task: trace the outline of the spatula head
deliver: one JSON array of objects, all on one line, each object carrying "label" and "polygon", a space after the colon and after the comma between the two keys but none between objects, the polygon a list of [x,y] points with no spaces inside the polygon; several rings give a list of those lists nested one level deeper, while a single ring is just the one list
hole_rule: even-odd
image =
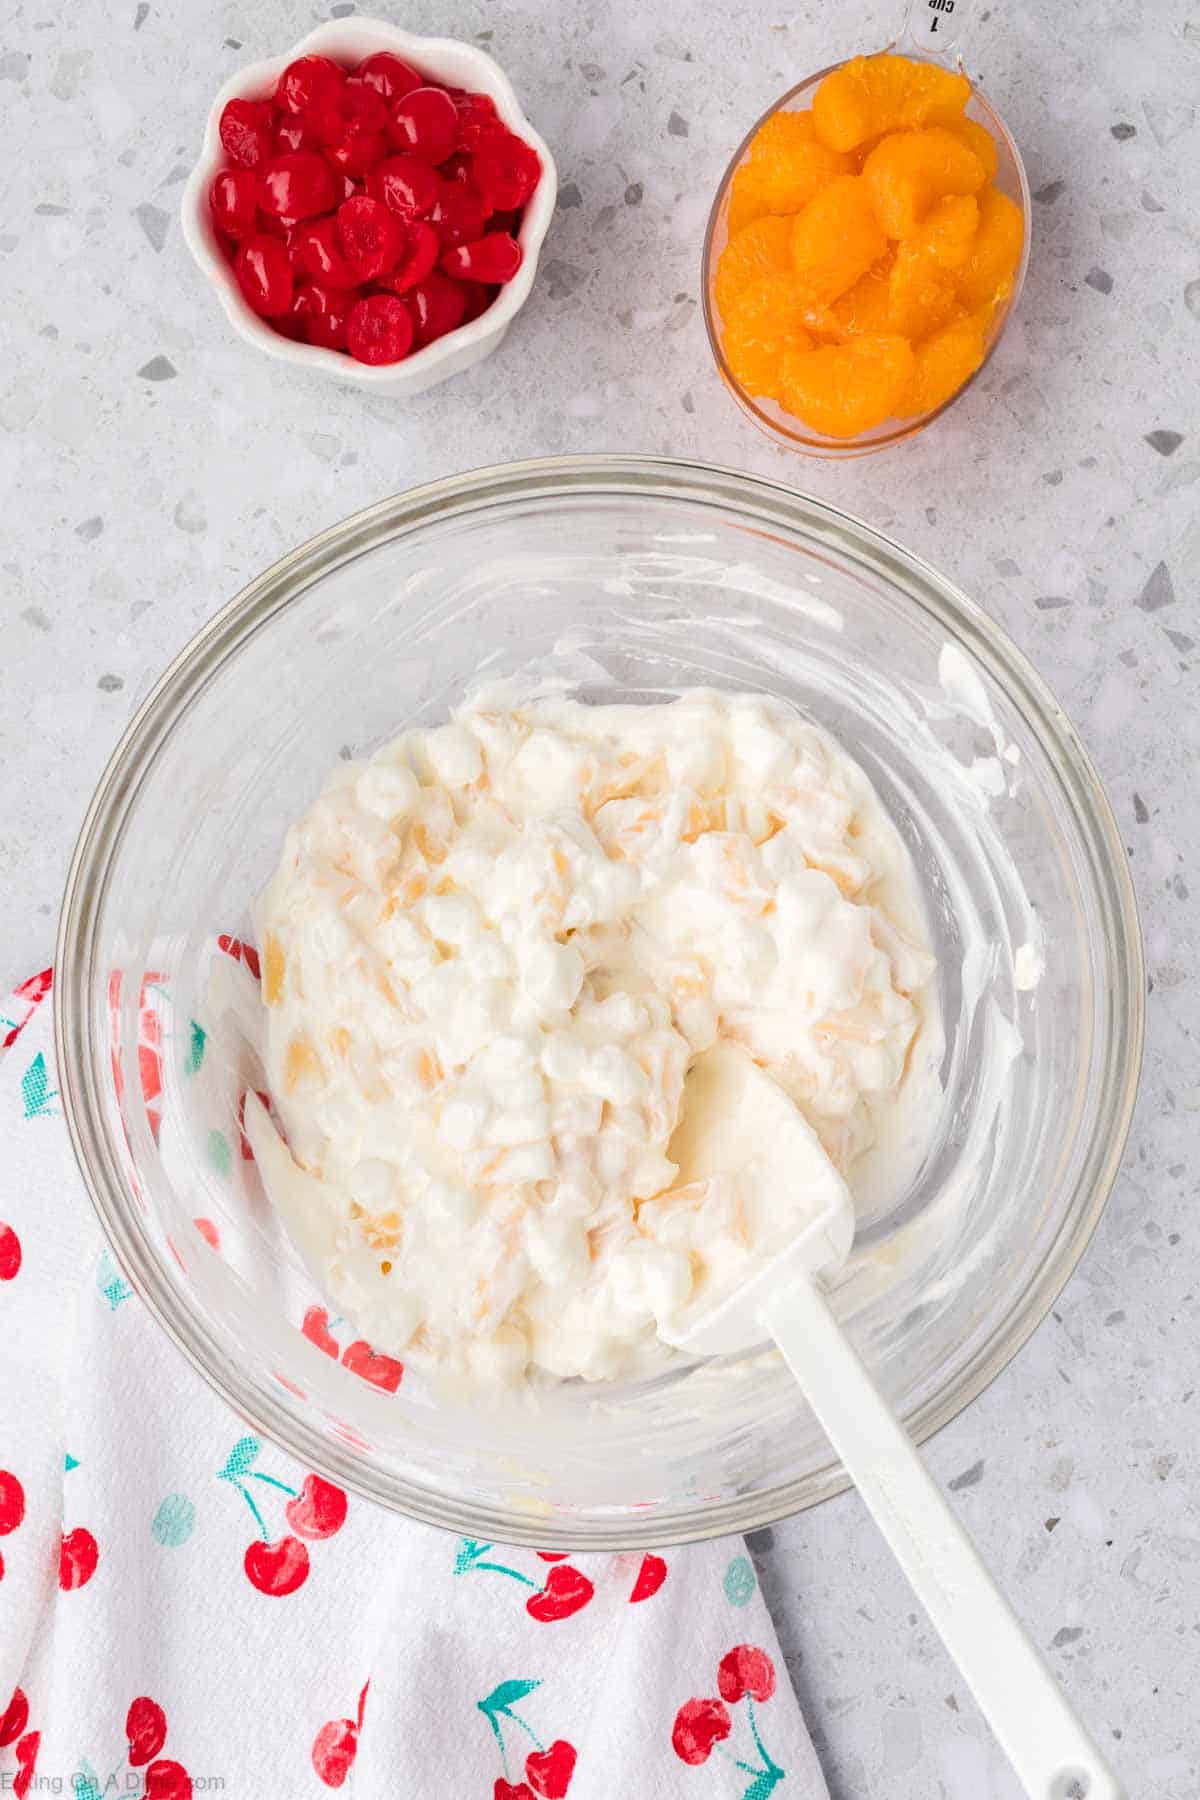
[{"label": "spatula head", "polygon": [[783,1089],[735,1044],[721,1043],[697,1058],[686,1079],[682,1118],[672,1138],[669,1155],[679,1165],[679,1185],[722,1178],[736,1182],[745,1246],[703,1266],[688,1302],[658,1332],[665,1341],[693,1354],[720,1354],[752,1348],[770,1337],[759,1321],[760,1308],[794,1273],[829,1274],[844,1262],[852,1244],[855,1220],[850,1192],[806,1119]]}]

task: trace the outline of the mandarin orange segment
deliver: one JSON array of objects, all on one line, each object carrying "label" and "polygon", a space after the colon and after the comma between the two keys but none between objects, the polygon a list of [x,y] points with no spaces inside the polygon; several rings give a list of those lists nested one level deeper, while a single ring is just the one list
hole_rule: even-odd
[{"label": "mandarin orange segment", "polygon": [[946,324],[956,312],[961,311],[951,277],[931,263],[907,242],[901,242],[889,280],[888,329],[913,341],[922,339]]},{"label": "mandarin orange segment", "polygon": [[900,128],[952,123],[960,118],[971,92],[969,80],[962,74],[900,56],[885,54],[855,58],[824,78],[815,92],[812,112],[817,135],[831,150],[846,153],[871,139]]},{"label": "mandarin orange segment", "polygon": [[895,261],[895,251],[890,251],[869,269],[857,282],[835,301],[831,309],[840,340],[865,335],[887,334],[890,330],[889,321],[890,278]]},{"label": "mandarin orange segment", "polygon": [[1021,208],[1008,196],[993,188],[981,195],[979,226],[967,257],[957,276],[958,292],[965,305],[973,309],[1006,297],[1011,290],[1012,278],[1019,262],[1024,242],[1024,218]]},{"label": "mandarin orange segment", "polygon": [[954,270],[961,267],[969,254],[978,226],[980,213],[979,202],[973,194],[945,196],[932,207],[914,233],[905,242],[905,247],[934,267],[943,270]]},{"label": "mandarin orange segment", "polygon": [[999,160],[998,147],[991,133],[978,121],[965,116],[947,127],[965,142],[977,157],[985,170],[985,177],[988,182],[994,181],[998,171]]},{"label": "mandarin orange segment", "polygon": [[851,438],[879,424],[894,413],[897,400],[906,388],[914,366],[913,352],[905,338],[892,335],[861,336],[845,344],[829,345],[805,352],[785,351],[781,368],[782,404],[812,429],[828,437]]},{"label": "mandarin orange segment", "polygon": [[817,137],[811,112],[780,112],[768,118],[752,140],[744,167],[753,177],[746,182],[765,197],[767,210],[773,213],[797,213],[814,195],[838,176],[853,172],[854,160],[831,149]]},{"label": "mandarin orange segment", "polygon": [[887,250],[886,239],[876,219],[869,192],[860,177],[842,175],[816,194],[792,223],[791,252],[796,279],[807,298],[816,305],[828,304],[849,289]]},{"label": "mandarin orange segment", "polygon": [[983,361],[991,312],[988,308],[947,324],[915,349],[912,373],[896,403],[895,412],[900,419],[923,415],[941,406],[957,392]]},{"label": "mandarin orange segment", "polygon": [[723,336],[723,346],[730,373],[741,388],[752,396],[780,399],[782,391],[781,370],[783,356],[790,351],[800,353],[812,348],[813,340],[803,328],[777,332],[746,319],[736,319],[727,326]]},{"label": "mandarin orange segment", "polygon": [[862,179],[880,225],[890,238],[911,237],[930,208],[945,195],[975,194],[985,184],[985,171],[977,156],[960,137],[940,126],[893,133],[875,147],[865,161]]},{"label": "mandarin orange segment", "polygon": [[791,274],[791,250],[792,220],[783,217],[765,216],[748,224],[730,238],[719,258],[715,283],[715,297],[724,318],[732,317],[740,297],[756,286],[766,276]]},{"label": "mandarin orange segment", "polygon": [[770,212],[763,180],[758,170],[749,163],[742,163],[735,172],[731,186],[727,223],[729,237],[733,238],[747,225]]}]

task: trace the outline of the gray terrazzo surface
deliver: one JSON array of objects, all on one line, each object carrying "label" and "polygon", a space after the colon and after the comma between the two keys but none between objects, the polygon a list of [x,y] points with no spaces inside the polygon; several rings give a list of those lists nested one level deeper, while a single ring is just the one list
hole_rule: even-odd
[{"label": "gray terrazzo surface", "polygon": [[[699,245],[713,186],[740,134],[781,90],[835,55],[882,43],[896,22],[891,8],[647,0],[638,6],[419,0],[388,14],[415,29],[477,37],[502,61],[559,159],[562,194],[538,290],[502,351],[476,371],[405,406],[290,378],[234,340],[182,247],[176,209],[212,92],[238,65],[286,46],[327,13],[278,1],[58,6],[27,0],[8,10],[0,37],[0,252],[7,331],[0,378],[4,691],[0,725],[0,900],[6,972],[16,978],[46,961],[67,857],[91,788],[123,726],[164,665],[214,609],[277,555],[356,508],[425,478],[521,455],[614,448],[704,457],[781,477],[862,515],[953,575],[1024,647],[1078,724],[1109,787],[1139,891],[1152,981],[1145,1083],[1125,1171],[1091,1251],[1051,1318],[991,1390],[928,1448],[929,1461],[1136,1796],[1200,1797],[1200,1283],[1196,1140],[1200,1116],[1196,923],[1200,725],[1200,129],[1200,11],[1195,0],[983,7],[969,57],[1022,143],[1035,195],[1035,249],[1022,307],[989,371],[945,420],[899,452],[838,467],[789,458],[758,437],[719,388],[696,301]],[[847,1497],[755,1537],[752,1545],[836,1800],[1012,1800],[1017,1788],[856,1500]]]}]

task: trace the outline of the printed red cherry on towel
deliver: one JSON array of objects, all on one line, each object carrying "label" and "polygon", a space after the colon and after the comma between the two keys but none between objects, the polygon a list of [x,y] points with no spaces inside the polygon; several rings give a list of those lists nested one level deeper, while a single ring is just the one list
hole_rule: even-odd
[{"label": "printed red cherry on towel", "polygon": [[247,305],[281,335],[376,365],[395,363],[478,318],[521,267],[520,221],[543,173],[537,152],[503,123],[490,97],[440,84],[391,53],[383,51],[349,68],[316,54],[289,63],[272,94],[232,98],[222,111],[218,133],[228,162],[213,179],[209,196],[212,222]]}]

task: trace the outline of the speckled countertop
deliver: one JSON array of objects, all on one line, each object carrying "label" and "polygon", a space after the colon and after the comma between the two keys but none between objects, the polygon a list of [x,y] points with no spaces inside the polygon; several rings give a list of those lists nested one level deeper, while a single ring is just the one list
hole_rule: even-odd
[{"label": "speckled countertop", "polygon": [[[883,42],[896,16],[874,0],[840,16],[822,2],[647,0],[610,9],[572,0],[415,1],[387,11],[414,29],[473,35],[503,62],[560,160],[560,205],[537,294],[499,355],[458,381],[405,406],[293,380],[234,340],[181,245],[176,206],[213,89],[240,64],[284,47],[327,13],[277,0],[56,5],[18,0],[0,36],[0,254],[8,341],[0,368],[4,707],[0,711],[0,900],[6,973],[20,976],[46,959],[69,849],[95,778],[136,703],[204,618],[274,557],[356,508],[427,477],[527,454],[618,448],[704,457],[780,476],[860,514],[943,567],[1003,623],[1044,673],[1081,729],[1109,786],[1141,898],[1152,981],[1146,1078],[1125,1171],[1091,1250],[1055,1312],[1012,1366],[927,1452],[984,1552],[1137,1796],[1200,1797],[1200,1245],[1196,1146],[1200,1115],[1196,941],[1200,767],[1200,8],[1195,0],[1090,0],[1058,10],[1020,0],[983,9],[969,58],[1016,132],[1035,189],[1034,253],[1022,307],[988,372],[945,420],[899,452],[838,467],[789,458],[760,439],[723,393],[710,364],[697,302],[698,253],[710,194],[735,141],[778,92],[835,55]],[[848,1496],[752,1540],[835,1800],[1011,1800],[1017,1789],[857,1501]]]}]

